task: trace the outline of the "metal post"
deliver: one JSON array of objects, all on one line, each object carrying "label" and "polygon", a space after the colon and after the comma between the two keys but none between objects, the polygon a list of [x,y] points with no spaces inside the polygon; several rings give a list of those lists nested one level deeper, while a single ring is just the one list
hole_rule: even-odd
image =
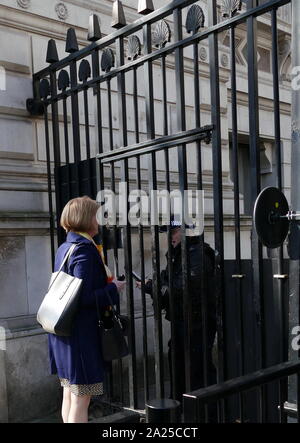
[{"label": "metal post", "polygon": [[[294,327],[299,325],[299,271],[300,249],[300,223],[291,223],[291,229],[289,241],[290,252],[289,273],[289,330],[290,338],[289,343],[295,337],[290,335]],[[299,173],[300,163],[300,89],[292,88],[292,129],[291,152],[291,207],[298,211],[300,207],[300,175]],[[292,63],[293,69],[300,66],[300,48],[299,44],[300,36],[300,2],[297,0],[292,0]],[[290,379],[288,396],[291,403],[297,403],[297,383],[294,379]],[[295,351],[290,346],[289,353],[289,360],[296,360],[299,356],[299,352]]]},{"label": "metal post", "polygon": [[[163,355],[163,343],[161,309],[161,301],[159,296],[160,290],[160,267],[159,244],[159,239],[158,226],[151,224],[152,251],[153,283],[153,300],[155,331],[155,342],[156,392],[156,398],[164,398],[164,378]],[[145,102],[146,108],[146,117],[147,139],[151,140],[155,139],[154,98],[153,77],[153,72],[152,61],[144,63]],[[156,157],[155,152],[148,155],[148,173],[149,195],[152,190],[157,190]],[[143,31],[144,41],[144,54],[150,54],[152,50],[152,42],[151,25],[146,24]],[[156,208],[152,208],[153,212],[156,213]]]},{"label": "metal post", "polygon": [[[191,359],[192,315],[191,300],[189,292],[188,282],[189,276],[189,261],[186,234],[186,230],[184,221],[185,209],[184,192],[188,189],[187,172],[187,157],[185,144],[180,144],[177,149],[178,167],[180,192],[183,204],[181,210],[182,223],[181,232],[182,273],[183,295],[183,308],[184,330],[184,348],[185,352],[183,357],[185,360],[185,388],[188,393],[191,389]],[[186,131],[185,99],[184,76],[184,69],[183,48],[177,48],[175,51],[175,70],[176,92],[177,120],[178,131]],[[175,41],[182,41],[182,10],[178,8],[173,11],[174,25],[174,31]]]},{"label": "metal post", "polygon": [[[223,382],[226,378],[225,355],[226,355],[225,316],[224,291],[224,243],[223,220],[223,206],[222,183],[221,127],[220,114],[220,99],[219,76],[219,66],[218,59],[219,55],[218,46],[218,37],[217,33],[211,33],[208,38],[209,48],[210,76],[211,98],[212,107],[211,112],[212,123],[214,127],[212,138],[213,179],[214,218],[215,232],[215,249],[218,251],[219,261],[216,271],[216,286],[215,290],[217,303],[217,326],[218,348],[218,382]],[[217,5],[216,0],[212,0],[209,4],[208,13],[208,25],[213,26],[217,24]]]},{"label": "metal post", "polygon": [[[250,155],[251,177],[251,190],[252,208],[260,190],[260,164],[259,141],[259,117],[258,94],[258,79],[257,56],[257,24],[256,17],[252,16],[247,19],[248,53],[248,84],[249,106],[249,139]],[[254,353],[255,357],[255,361],[253,369],[258,369],[265,366],[264,331],[263,305],[262,290],[263,279],[262,274],[262,247],[258,240],[255,230],[252,230],[251,237],[252,273],[252,285],[253,307],[256,318],[256,327],[254,332],[255,348]],[[248,0],[247,6],[248,10],[257,6],[257,0]]]},{"label": "metal post", "polygon": [[[129,377],[129,387],[130,407],[137,408],[137,379],[136,356],[135,333],[134,310],[133,288],[133,284],[131,276],[132,270],[132,255],[131,232],[130,226],[128,221],[128,217],[126,217],[126,224],[123,229],[123,236],[125,267],[125,272],[127,283],[126,289],[127,303],[127,309],[130,316],[130,339],[131,353],[129,361],[128,359]],[[128,146],[127,129],[127,117],[126,98],[125,75],[124,73],[120,73],[117,78],[118,96],[120,137],[123,146]],[[117,66],[119,67],[124,65],[124,37],[119,37],[116,42]],[[121,179],[123,183],[126,183],[128,193],[129,187],[129,175],[128,160],[126,158],[121,164]],[[128,215],[128,201],[126,204],[127,213]]]}]

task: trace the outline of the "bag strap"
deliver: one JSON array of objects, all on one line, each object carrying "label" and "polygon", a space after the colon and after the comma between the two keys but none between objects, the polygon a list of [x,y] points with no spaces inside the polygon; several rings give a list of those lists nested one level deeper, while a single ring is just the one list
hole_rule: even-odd
[{"label": "bag strap", "polygon": [[75,244],[73,244],[69,249],[64,258],[60,266],[58,271],[56,272],[60,272],[62,269],[64,265],[69,259],[74,250],[77,245]]},{"label": "bag strap", "polygon": [[64,265],[69,259],[74,250],[77,245],[78,244],[73,244],[69,249],[66,254],[59,268],[59,269],[56,273],[56,275],[48,289],[48,291],[49,291],[53,284],[56,280],[62,269]]}]

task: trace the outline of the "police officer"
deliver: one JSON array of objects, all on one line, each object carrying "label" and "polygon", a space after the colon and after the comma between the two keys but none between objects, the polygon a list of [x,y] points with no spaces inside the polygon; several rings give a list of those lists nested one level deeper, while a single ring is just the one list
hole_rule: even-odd
[{"label": "police officer", "polygon": [[[187,391],[185,387],[185,368],[183,304],[183,279],[181,245],[181,224],[172,217],[170,223],[172,248],[170,257],[166,253],[167,263],[172,260],[172,277],[171,281],[172,287],[171,291],[174,316],[174,330],[176,347],[172,346],[172,339],[168,343],[169,348],[168,353],[171,383],[171,392],[173,392],[172,355],[175,347],[176,381],[176,389],[175,398],[182,402],[182,395]],[[200,249],[201,251],[201,236],[187,236],[187,250],[189,267],[188,272],[188,282],[189,298],[192,305],[191,309],[192,315],[191,356],[191,389],[195,390],[204,386],[203,355],[203,334],[201,304],[201,271],[202,267]],[[216,369],[212,360],[212,351],[216,330],[216,313],[214,283],[215,252],[207,243],[204,243],[204,275],[203,288],[205,292],[207,301],[207,350],[208,384],[216,384]],[[160,287],[161,306],[164,310],[166,319],[171,322],[168,266],[161,272]],[[152,296],[152,279],[145,282],[145,292]],[[141,288],[141,283],[137,283],[137,287]],[[166,227],[160,231],[166,231]]]}]

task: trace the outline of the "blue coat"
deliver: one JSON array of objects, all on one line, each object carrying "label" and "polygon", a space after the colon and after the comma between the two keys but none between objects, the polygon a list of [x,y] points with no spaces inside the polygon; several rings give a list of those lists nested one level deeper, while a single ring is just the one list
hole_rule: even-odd
[{"label": "blue coat", "polygon": [[[67,265],[65,265],[63,271],[79,278],[83,279],[78,312],[74,324],[72,335],[68,337],[61,337],[49,333],[49,350],[51,373],[56,374],[61,378],[67,378],[71,384],[91,384],[103,382],[104,376],[104,364],[100,346],[100,334],[96,306],[96,296],[100,307],[110,306],[109,295],[114,305],[119,301],[119,295],[115,283],[107,284],[106,273],[99,252],[91,241],[73,232],[69,232],[66,241],[58,249],[55,260],[55,271],[57,271],[67,251],[73,242],[78,244],[71,256]],[[109,297],[104,289],[108,291]]]}]

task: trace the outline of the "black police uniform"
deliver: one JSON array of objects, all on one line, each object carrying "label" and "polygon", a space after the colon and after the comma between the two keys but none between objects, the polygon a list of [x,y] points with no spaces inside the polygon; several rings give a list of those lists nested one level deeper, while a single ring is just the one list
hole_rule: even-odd
[{"label": "black police uniform", "polygon": [[[203,338],[201,304],[201,270],[200,237],[196,236],[192,237],[187,237],[187,245],[189,265],[188,284],[190,299],[192,306],[192,325],[191,348],[191,386],[192,390],[204,387],[203,357]],[[184,333],[183,310],[183,280],[181,250],[181,243],[172,249],[172,295],[174,311],[174,328],[176,347],[176,351],[175,355],[177,380],[175,397],[180,401],[182,400],[182,394],[186,392],[185,384]],[[214,270],[215,262],[213,249],[206,243],[204,243],[204,281],[203,285],[207,298],[207,321],[208,341],[207,345],[208,351],[208,383],[212,384],[216,383],[216,369],[212,360],[212,351],[216,330],[216,307],[214,285]],[[161,273],[161,306],[165,311],[165,318],[170,321],[171,319],[169,301],[169,291],[168,266]],[[171,369],[171,357],[173,349],[171,340],[170,339],[168,352],[171,383],[171,393],[172,387],[173,377]],[[146,283],[146,293],[152,294],[152,282],[151,280]],[[169,260],[167,253],[166,255],[167,261]]]}]

